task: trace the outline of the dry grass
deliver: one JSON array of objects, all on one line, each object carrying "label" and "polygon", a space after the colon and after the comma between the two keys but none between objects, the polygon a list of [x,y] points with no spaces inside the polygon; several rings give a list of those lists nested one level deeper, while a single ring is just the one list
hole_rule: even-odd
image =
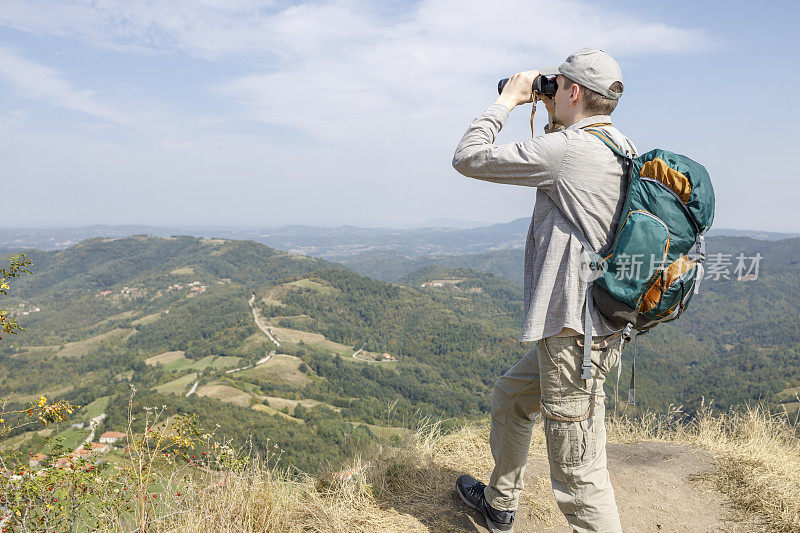
[{"label": "dry grass", "polygon": [[283,354],[274,354],[270,360],[262,364],[257,367],[242,371],[240,375],[247,376],[273,376],[276,381],[283,381],[291,385],[302,387],[313,381],[305,373],[298,371],[302,361],[299,357]]},{"label": "dry grass", "polygon": [[[416,431],[406,436],[399,446],[380,446],[356,458],[349,464],[316,477],[303,475],[294,478],[285,470],[264,467],[263,462],[252,462],[244,472],[223,474],[215,483],[195,484],[179,503],[174,501],[175,511],[160,520],[156,531],[226,532],[230,531],[263,532],[406,532],[410,530],[444,532],[463,531],[463,525],[451,522],[459,513],[441,512],[445,508],[460,509],[461,504],[453,490],[454,479],[462,472],[486,473],[491,467],[487,444],[488,426],[465,425],[453,431],[443,432],[440,423],[424,424]],[[527,490],[525,499],[547,519],[555,508],[548,485]]]},{"label": "dry grass", "polygon": [[172,351],[163,353],[150,357],[145,360],[145,364],[152,366],[159,364],[165,365],[181,359],[185,359],[184,351]]},{"label": "dry grass", "polygon": [[158,320],[163,317],[167,314],[165,310],[146,315],[141,317],[131,322],[131,325],[143,325],[150,324]]},{"label": "dry grass", "polygon": [[30,355],[47,355],[51,354],[59,357],[74,358],[81,357],[99,348],[103,342],[110,342],[120,340],[124,341],[134,333],[135,329],[117,328],[107,332],[79,341],[66,343],[61,346],[57,345],[24,347],[25,352],[20,352],[14,357],[22,357]]},{"label": "dry grass", "polygon": [[217,399],[221,401],[245,407],[250,405],[251,395],[245,392],[233,387],[215,382],[210,384],[201,386],[197,389],[196,394],[202,397],[207,397]]},{"label": "dry grass", "polygon": [[327,350],[331,352],[347,355],[351,354],[356,350],[351,347],[327,339],[324,335],[317,333],[288,328],[272,325],[276,339],[282,343],[290,343],[297,344],[301,341],[307,345]]},{"label": "dry grass", "polygon": [[[251,461],[243,471],[221,472],[214,477],[191,481],[182,498],[167,502],[167,511],[151,530],[156,531],[229,532],[392,532],[421,531],[444,532],[464,531],[464,523],[456,521],[462,507],[452,489],[455,477],[465,471],[484,478],[493,467],[488,448],[488,424],[464,425],[446,433],[438,423],[425,423],[395,446],[383,445],[354,458],[351,463],[316,477],[291,475],[289,471],[267,466],[261,461]],[[691,420],[676,409],[666,414],[647,414],[638,419],[615,417],[608,420],[609,440],[619,442],[656,440],[697,445],[712,451],[717,459],[717,469],[705,475],[730,496],[743,519],[773,532],[800,532],[800,446],[794,429],[785,417],[772,415],[760,405],[743,410],[714,415],[708,407]],[[548,482],[544,479],[527,487],[522,495],[529,518],[548,524],[559,517]],[[531,454],[543,454],[544,447],[542,431],[534,431]]]},{"label": "dry grass", "polygon": [[711,451],[717,459],[717,468],[703,476],[714,483],[721,492],[729,496],[740,518],[774,532],[800,532],[800,443],[797,423],[784,414],[772,414],[764,404],[754,404],[743,409],[714,414],[710,406],[704,406],[695,418],[687,420],[677,408],[666,414],[649,413],[639,419],[613,418],[607,424],[609,439],[620,442],[633,442],[645,440],[659,440],[697,445]]},{"label": "dry grass", "polygon": [[296,418],[290,415],[277,410],[268,405],[264,404],[252,404],[251,409],[269,414],[270,415],[276,415],[280,416],[289,421],[301,424],[306,422],[302,419]]},{"label": "dry grass", "polygon": [[178,378],[174,380],[155,387],[153,388],[157,391],[164,394],[182,394],[186,393],[198,377],[198,373],[191,373]]},{"label": "dry grass", "polygon": [[327,403],[311,399],[296,400],[278,397],[267,396],[262,399],[272,408],[276,410],[280,410],[287,406],[289,413],[293,415],[295,407],[299,404],[308,409],[311,409],[318,405],[322,405],[336,412],[341,412],[342,408],[331,405]]}]

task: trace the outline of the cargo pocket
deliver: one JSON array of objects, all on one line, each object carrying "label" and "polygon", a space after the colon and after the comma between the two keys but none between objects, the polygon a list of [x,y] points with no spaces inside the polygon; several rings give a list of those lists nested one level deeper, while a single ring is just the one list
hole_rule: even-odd
[{"label": "cargo pocket", "polygon": [[616,342],[611,344],[604,350],[600,354],[598,362],[598,366],[603,374],[607,373],[618,365],[620,361],[621,352],[617,343]]},{"label": "cargo pocket", "polygon": [[557,467],[573,467],[591,462],[594,458],[595,453],[594,422],[593,418],[594,406],[594,397],[585,397],[554,402],[542,400],[542,412],[544,419],[544,427],[549,460]]},{"label": "cargo pocket", "polygon": [[[619,348],[619,336],[613,336],[596,348],[593,342],[591,353],[591,360],[600,371],[604,375],[617,366],[620,360],[621,352]],[[583,355],[583,339],[576,336],[572,339],[578,349],[577,352],[582,359]]]}]

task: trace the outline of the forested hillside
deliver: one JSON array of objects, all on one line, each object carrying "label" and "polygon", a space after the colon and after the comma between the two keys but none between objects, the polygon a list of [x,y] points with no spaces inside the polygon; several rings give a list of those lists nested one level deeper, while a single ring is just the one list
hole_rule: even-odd
[{"label": "forested hillside", "polygon": [[[796,302],[800,280],[800,238],[770,241],[741,237],[709,237],[708,242],[708,260],[706,277],[684,316],[676,322],[660,326],[637,341],[637,395],[641,405],[664,409],[672,402],[693,411],[703,399],[713,399],[722,409],[756,399],[778,402],[794,413],[799,405],[793,389],[800,384],[800,307]],[[379,252],[353,258],[346,265],[364,274],[389,280],[415,283],[430,273],[454,267],[468,268],[493,273],[517,284],[522,284],[524,250],[504,250],[481,254],[418,258],[399,258],[391,253],[383,264]],[[758,270],[750,275],[737,275],[738,256],[743,255],[745,268],[750,268],[759,253]],[[622,387],[624,392],[629,380],[628,371],[633,350],[629,347],[624,354]]]},{"label": "forested hillside", "polygon": [[121,239],[93,239],[59,252],[26,251],[34,262],[32,275],[20,278],[2,304],[26,331],[0,342],[0,395],[12,392],[11,406],[44,396],[89,406],[68,421],[85,428],[57,428],[35,433],[18,431],[3,445],[40,453],[46,437],[58,434],[72,447],[89,436],[88,419],[106,414],[96,431],[124,429],[131,387],[136,388],[135,407],[167,405],[169,413],[197,412],[204,427],[221,426],[222,435],[264,450],[268,442],[278,443],[284,451],[282,460],[310,471],[341,458],[366,442],[401,432],[424,416],[476,417],[487,411],[490,383],[517,357],[516,328],[522,307],[513,285],[486,273],[462,272],[461,279],[449,278],[449,289],[403,287],[373,280],[320,260],[279,252],[253,242],[141,236]]},{"label": "forested hillside", "polygon": [[[400,433],[424,416],[481,418],[487,414],[493,381],[530,348],[518,343],[522,318],[522,286],[503,278],[518,269],[513,252],[457,257],[410,271],[405,267],[394,270],[395,283],[375,280],[326,261],[280,252],[250,241],[139,237],[88,240],[64,251],[29,251],[33,274],[20,279],[2,304],[27,330],[0,343],[0,394],[14,391],[17,404],[45,395],[87,406],[68,423],[83,423],[105,413],[97,431],[124,429],[132,386],[136,388],[135,407],[167,405],[169,413],[196,412],[205,427],[221,426],[220,434],[263,450],[272,442],[285,450],[282,460],[308,470],[319,469],[371,441]],[[693,412],[704,397],[723,407],[759,398],[782,402],[790,410],[797,409],[792,388],[800,386],[800,319],[794,299],[800,278],[800,239],[771,242],[732,237],[710,239],[710,253],[763,255],[758,274],[739,281],[730,268],[729,279],[706,279],[682,320],[660,327],[637,340],[637,395],[640,406],[664,409],[672,402]],[[42,451],[47,436],[58,435],[73,446],[90,435],[86,426],[14,434],[1,445],[31,452]],[[626,388],[632,350],[624,354],[622,390]]]}]

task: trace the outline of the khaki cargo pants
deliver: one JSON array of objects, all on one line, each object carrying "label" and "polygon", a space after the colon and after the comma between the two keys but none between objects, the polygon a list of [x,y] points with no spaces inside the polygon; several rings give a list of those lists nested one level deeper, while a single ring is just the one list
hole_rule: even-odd
[{"label": "khaki cargo pants", "polygon": [[620,354],[618,338],[594,337],[591,354],[593,379],[588,383],[580,378],[583,347],[583,337],[551,337],[540,341],[504,375],[497,380],[493,391],[490,445],[495,465],[485,496],[492,507],[501,510],[515,510],[523,487],[523,478],[536,414],[542,410],[553,493],[559,508],[575,532],[621,532],[621,526],[606,462],[605,412],[603,386],[605,374],[619,363]]}]

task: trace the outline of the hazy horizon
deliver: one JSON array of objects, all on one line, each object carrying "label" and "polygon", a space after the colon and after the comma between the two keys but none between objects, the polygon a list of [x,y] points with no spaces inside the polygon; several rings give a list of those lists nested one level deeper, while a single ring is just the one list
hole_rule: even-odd
[{"label": "hazy horizon", "polygon": [[[424,220],[416,224],[396,225],[364,225],[343,223],[326,225],[322,224],[307,224],[301,223],[279,225],[237,224],[163,224],[145,223],[111,224],[102,223],[67,225],[0,225],[0,230],[6,231],[11,230],[71,230],[100,227],[119,228],[129,227],[136,228],[153,228],[176,229],[184,228],[201,229],[251,230],[258,229],[277,229],[291,227],[302,227],[328,229],[345,228],[349,227],[363,229],[409,230],[439,227],[457,229],[469,229],[508,224],[523,218],[529,221],[529,217],[518,217],[510,220],[494,222],[480,222],[458,219],[448,219],[442,222],[435,219]],[[800,227],[795,231],[775,231],[761,228],[745,227],[719,227],[715,225],[709,233],[732,231],[777,234],[783,234],[793,236],[800,234]]]}]

